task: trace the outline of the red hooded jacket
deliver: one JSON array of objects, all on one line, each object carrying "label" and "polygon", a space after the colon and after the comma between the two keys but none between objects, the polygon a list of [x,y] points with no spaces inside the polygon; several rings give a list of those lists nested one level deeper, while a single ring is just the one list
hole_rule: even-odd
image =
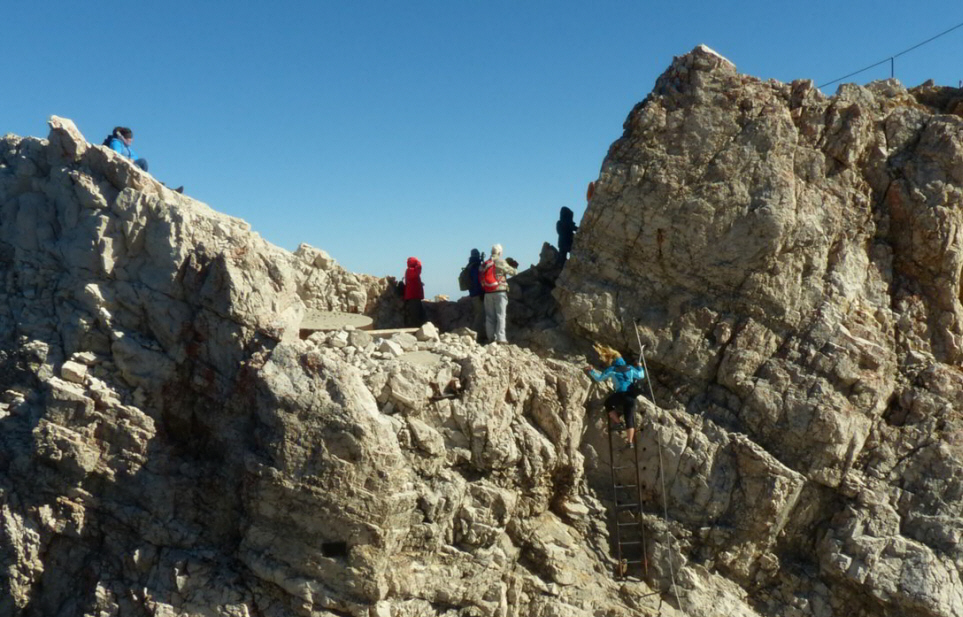
[{"label": "red hooded jacket", "polygon": [[416,257],[409,257],[407,261],[407,269],[405,273],[405,281],[404,300],[417,299],[424,299],[424,291],[423,284],[420,277],[422,266],[421,262]]}]

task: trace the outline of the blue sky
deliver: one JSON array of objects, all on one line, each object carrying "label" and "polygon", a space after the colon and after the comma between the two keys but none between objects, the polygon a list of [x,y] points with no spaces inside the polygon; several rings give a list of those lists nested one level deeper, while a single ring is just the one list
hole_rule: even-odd
[{"label": "blue sky", "polygon": [[[703,42],[734,62],[742,73],[785,81],[808,77],[821,84],[888,57],[963,21],[963,7],[952,3],[846,0],[797,2],[692,0],[684,4],[630,1],[315,1],[260,3],[168,0],[156,3],[104,0],[85,1],[6,2],[3,23],[5,93],[0,102],[0,133],[45,136],[51,113],[73,119],[89,141],[99,143],[115,124],[133,127],[137,152],[149,160],[153,176],[220,211],[246,220],[267,240],[293,251],[302,241],[325,250],[352,272],[400,276],[409,255],[423,259],[426,294],[458,295],[456,277],[473,246],[485,251],[497,241],[524,266],[536,262],[543,241],[557,242],[553,226],[562,205],[582,216],[586,183],[596,177],[609,145],[621,135],[624,118],[676,56]],[[955,87],[962,78],[963,27],[895,60],[895,77],[910,87],[931,79]],[[849,79],[860,84],[890,76],[888,63]]]}]

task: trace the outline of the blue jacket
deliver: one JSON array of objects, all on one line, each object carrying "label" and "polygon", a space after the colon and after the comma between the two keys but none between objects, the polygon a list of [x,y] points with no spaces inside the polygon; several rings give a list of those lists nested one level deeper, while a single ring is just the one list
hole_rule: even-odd
[{"label": "blue jacket", "polygon": [[642,379],[646,376],[642,367],[628,366],[623,358],[617,358],[608,368],[601,372],[594,370],[590,371],[588,374],[592,379],[598,382],[612,379],[614,384],[614,388],[616,392],[623,392],[627,390],[633,381]]},{"label": "blue jacket", "polygon": [[111,149],[133,160],[138,158],[132,148],[125,144],[124,141],[115,135],[111,137],[108,144]]}]

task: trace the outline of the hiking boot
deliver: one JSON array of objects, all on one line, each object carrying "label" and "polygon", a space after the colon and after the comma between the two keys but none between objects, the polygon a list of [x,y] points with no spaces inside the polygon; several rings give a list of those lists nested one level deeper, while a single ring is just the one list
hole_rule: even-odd
[{"label": "hiking boot", "polygon": [[625,423],[623,422],[619,422],[610,425],[610,431],[622,431],[626,429]]}]

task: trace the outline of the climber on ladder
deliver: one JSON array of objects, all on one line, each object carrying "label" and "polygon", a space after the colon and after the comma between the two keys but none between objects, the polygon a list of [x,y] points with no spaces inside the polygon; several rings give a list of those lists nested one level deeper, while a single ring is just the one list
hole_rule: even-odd
[{"label": "climber on ladder", "polygon": [[[595,349],[601,360],[609,366],[600,372],[586,366],[586,374],[596,382],[612,379],[615,391],[606,398],[604,406],[608,413],[609,434],[609,455],[612,485],[612,500],[614,543],[616,554],[615,576],[622,580],[628,573],[630,566],[637,565],[641,567],[642,575],[648,575],[648,562],[645,545],[645,531],[642,514],[643,497],[640,471],[639,450],[635,446],[635,412],[640,391],[640,382],[646,374],[642,366],[628,364],[618,352],[607,346],[596,344]],[[627,428],[627,445],[632,449],[630,460],[616,461],[613,432]],[[633,469],[632,478],[623,475],[627,469]],[[624,413],[621,420],[617,412],[620,407]]]},{"label": "climber on ladder", "polygon": [[[641,393],[641,380],[645,378],[645,371],[637,360],[634,364],[627,363],[619,352],[605,345],[595,344],[594,348],[603,362],[609,366],[600,372],[589,366],[584,369],[587,375],[596,382],[612,379],[614,384],[614,392],[607,397],[604,403],[613,427],[617,430],[626,430],[626,440],[629,447],[634,447],[635,427],[635,412],[638,404],[637,398]],[[618,418],[617,409],[622,409],[622,419]]]}]

